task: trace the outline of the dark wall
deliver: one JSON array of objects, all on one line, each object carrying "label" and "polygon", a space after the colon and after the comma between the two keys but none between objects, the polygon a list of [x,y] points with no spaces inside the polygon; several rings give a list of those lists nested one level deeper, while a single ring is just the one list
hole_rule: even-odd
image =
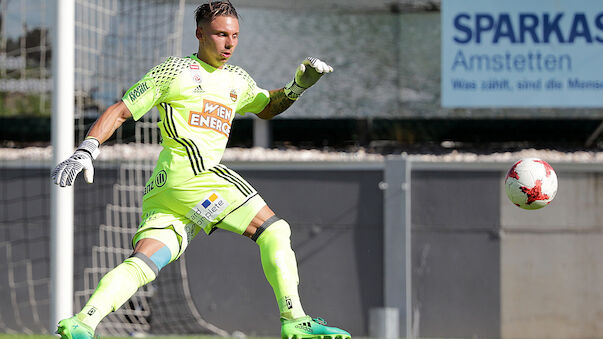
[{"label": "dark wall", "polygon": [[412,218],[413,306],[421,337],[500,337],[500,242],[498,236],[500,225],[500,173],[492,171],[412,171],[411,190]]},{"label": "dark wall", "polygon": [[[299,263],[300,293],[305,311],[310,315],[324,317],[329,323],[346,329],[356,336],[368,336],[368,310],[383,305],[383,230],[383,195],[377,184],[384,179],[381,170],[238,170],[259,191],[270,207],[292,226],[292,243]],[[490,171],[416,171],[412,172],[412,221],[413,303],[421,337],[500,337],[500,245],[497,237],[499,226],[499,173]],[[257,245],[248,239],[225,231],[218,231],[210,236],[199,235],[184,254],[193,300],[203,318],[230,332],[239,330],[249,335],[277,335],[280,328],[275,297],[262,272]],[[28,299],[25,271],[20,267],[14,278],[25,287],[19,290],[20,316],[27,326],[41,329],[47,327],[48,307],[49,172],[45,169],[0,169],[0,241],[12,242],[14,259],[32,258],[39,323],[34,326]],[[90,266],[91,247],[98,244],[98,226],[105,222],[105,206],[113,200],[113,185],[117,179],[117,170],[98,169],[94,185],[86,185],[80,177],[76,186],[75,289],[81,290],[83,282],[83,269]],[[0,297],[9,300],[6,251],[0,248]],[[1,318],[12,328],[19,329],[13,308],[6,307]],[[168,277],[160,277],[157,284]]]}]

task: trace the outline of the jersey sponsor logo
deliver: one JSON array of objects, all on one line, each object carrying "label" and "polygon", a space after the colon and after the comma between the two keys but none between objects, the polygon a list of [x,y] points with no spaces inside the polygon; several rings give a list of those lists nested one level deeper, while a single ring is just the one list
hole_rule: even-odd
[{"label": "jersey sponsor logo", "polygon": [[193,92],[199,94],[204,92],[204,91],[201,85],[198,85],[198,86],[194,88]]},{"label": "jersey sponsor logo", "polygon": [[149,87],[146,82],[142,82],[128,93],[128,96],[131,102],[133,102],[149,89]]},{"label": "jersey sponsor logo", "polygon": [[233,102],[236,102],[238,96],[236,90],[237,89],[232,89],[230,93],[230,97]]},{"label": "jersey sponsor logo", "polygon": [[224,199],[216,192],[212,192],[208,197],[201,201],[187,213],[186,217],[193,222],[201,227],[205,227],[207,225],[211,222],[215,221],[224,210],[229,206],[228,202]]},{"label": "jersey sponsor logo", "polygon": [[233,116],[233,110],[226,106],[216,102],[204,99],[202,112],[190,111],[188,122],[190,126],[213,130],[227,137],[228,137],[231,129],[231,123]]}]

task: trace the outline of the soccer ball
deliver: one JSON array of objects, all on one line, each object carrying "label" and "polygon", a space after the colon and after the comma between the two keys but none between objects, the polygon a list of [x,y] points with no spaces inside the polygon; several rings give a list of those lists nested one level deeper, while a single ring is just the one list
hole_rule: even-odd
[{"label": "soccer ball", "polygon": [[506,176],[505,181],[505,186],[506,194],[513,204],[521,208],[530,210],[539,209],[547,205],[552,201],[556,194],[558,186],[557,176],[553,168],[546,162],[537,158],[526,158],[518,161],[511,167]]}]

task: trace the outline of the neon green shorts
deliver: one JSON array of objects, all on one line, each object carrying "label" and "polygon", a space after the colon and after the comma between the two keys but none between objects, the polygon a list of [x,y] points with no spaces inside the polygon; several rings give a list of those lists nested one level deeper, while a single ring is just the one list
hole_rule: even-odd
[{"label": "neon green shorts", "polygon": [[217,228],[228,230],[242,235],[249,224],[259,211],[266,204],[254,188],[235,172],[220,164],[195,176],[189,180],[163,190],[156,194],[144,198],[142,208],[142,221],[133,239],[133,247],[140,240],[144,238],[152,238],[163,242],[170,250],[172,257],[170,261],[177,259],[184,251],[189,243],[198,233],[202,228],[207,235]]}]

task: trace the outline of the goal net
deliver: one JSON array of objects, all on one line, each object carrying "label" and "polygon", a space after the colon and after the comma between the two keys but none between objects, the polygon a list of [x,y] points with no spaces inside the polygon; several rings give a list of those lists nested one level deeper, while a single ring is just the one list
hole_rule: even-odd
[{"label": "goal net", "polygon": [[[110,1],[76,0],[76,130],[81,141],[98,113],[121,98],[125,91],[153,66],[163,61],[168,55],[181,55],[182,28],[185,0],[162,0]],[[184,256],[177,262],[165,268],[156,282],[144,286],[122,307],[108,316],[97,329],[98,334],[121,335],[132,335],[138,333],[209,333],[225,335],[224,331],[206,322],[199,314],[190,296]],[[106,220],[98,229],[98,245],[91,247],[91,264],[84,269],[83,288],[76,291],[75,310],[80,309],[91,295],[102,276],[131,254],[131,240],[140,220],[142,195],[145,183],[152,171],[152,160],[126,161],[119,165],[118,181],[113,188],[113,201],[106,208]],[[117,138],[119,142],[135,142],[134,150],[159,143],[160,137],[157,127],[158,113],[154,111],[143,117],[135,126],[135,140],[126,140],[118,133]]]},{"label": "goal net", "polygon": [[[186,0],[75,0],[75,132],[77,140],[82,140],[93,122],[107,107],[120,99],[127,89],[150,69],[170,55],[181,55],[182,28]],[[0,160],[0,259],[0,297],[10,301],[11,306],[0,309],[0,332],[17,333],[47,333],[49,302],[49,212],[46,203],[49,199],[49,154],[30,154],[27,159],[14,161]],[[78,311],[90,297],[102,276],[131,254],[131,240],[140,220],[142,194],[145,182],[151,173],[153,156],[139,157],[122,155],[119,163],[104,164],[99,161],[99,171],[113,171],[111,183],[97,174],[94,186],[75,186],[75,245],[74,310]],[[35,102],[37,106],[22,109],[49,117],[51,82],[50,59],[52,48],[48,33],[52,28],[54,0],[0,0],[0,107],[18,116],[17,107],[9,98],[17,96],[24,102]],[[198,312],[190,296],[184,255],[180,260],[164,268],[156,281],[140,289],[125,305],[102,321],[97,330],[99,335],[176,334],[201,333],[227,335],[225,331],[205,321]],[[157,128],[158,112],[152,111],[134,125],[134,139],[118,132],[115,139],[119,143],[128,143],[130,154],[157,152],[160,136]],[[45,189],[28,189],[36,185]]]}]

